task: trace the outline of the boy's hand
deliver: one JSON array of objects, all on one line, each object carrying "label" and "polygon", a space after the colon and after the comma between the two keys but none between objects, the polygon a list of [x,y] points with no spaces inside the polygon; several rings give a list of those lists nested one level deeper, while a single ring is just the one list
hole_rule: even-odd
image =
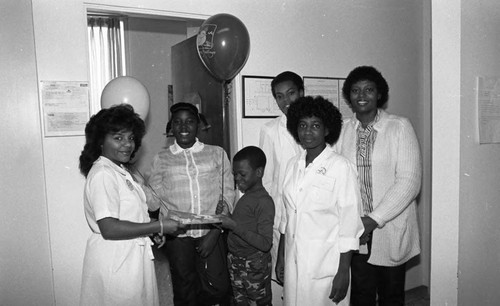
[{"label": "boy's hand", "polygon": [[235,228],[236,230],[237,224],[230,216],[225,215],[221,215],[217,216],[221,219],[222,222],[220,226],[226,229],[233,230],[234,232]]}]

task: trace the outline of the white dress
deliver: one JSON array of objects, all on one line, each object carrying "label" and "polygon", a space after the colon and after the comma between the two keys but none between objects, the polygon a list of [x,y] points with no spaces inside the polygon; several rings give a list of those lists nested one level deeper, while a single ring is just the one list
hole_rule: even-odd
[{"label": "white dress", "polygon": [[108,159],[101,156],[94,164],[87,177],[84,193],[84,203],[86,219],[92,231],[87,243],[83,269],[80,305],[159,305],[157,286],[150,237],[143,237],[126,240],[105,240],[100,233],[97,221],[107,217],[111,217],[138,223],[145,223],[150,221],[147,210],[145,195],[141,187],[135,182],[129,173]]},{"label": "white dress", "polygon": [[[335,305],[329,297],[331,291],[333,279],[337,272],[341,253],[359,249],[359,238],[364,230],[360,217],[360,198],[355,167],[348,160],[334,152],[328,145],[319,156],[305,168],[305,152],[291,160],[287,168],[283,195],[285,204],[285,213],[280,224],[280,230],[285,233],[285,258],[284,305]],[[349,292],[345,299],[337,305],[349,305]]]}]

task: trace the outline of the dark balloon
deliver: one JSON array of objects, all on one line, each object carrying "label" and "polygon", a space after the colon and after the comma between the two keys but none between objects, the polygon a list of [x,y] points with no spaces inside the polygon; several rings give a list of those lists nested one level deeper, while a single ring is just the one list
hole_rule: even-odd
[{"label": "dark balloon", "polygon": [[244,24],[237,18],[229,14],[217,14],[210,17],[201,25],[200,30],[197,36],[197,47],[199,56],[204,65],[213,76],[221,81],[228,81],[235,77],[244,66],[249,56],[250,45],[249,34]]}]

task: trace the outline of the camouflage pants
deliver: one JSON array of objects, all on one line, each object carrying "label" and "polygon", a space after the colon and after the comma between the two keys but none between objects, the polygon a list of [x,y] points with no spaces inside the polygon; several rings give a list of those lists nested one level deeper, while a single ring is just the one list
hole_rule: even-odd
[{"label": "camouflage pants", "polygon": [[249,257],[245,258],[228,254],[228,263],[232,287],[235,301],[235,305],[239,306],[256,305],[272,305],[271,280],[271,272],[272,266],[270,253],[257,252]]}]

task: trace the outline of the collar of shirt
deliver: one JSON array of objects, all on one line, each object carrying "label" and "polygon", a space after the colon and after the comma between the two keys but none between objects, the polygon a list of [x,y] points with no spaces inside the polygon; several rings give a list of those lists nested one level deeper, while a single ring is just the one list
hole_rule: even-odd
[{"label": "collar of shirt", "polygon": [[197,139],[199,138],[196,138],[196,142],[194,143],[192,147],[185,149],[179,146],[176,141],[170,147],[171,152],[174,154],[180,154],[181,152],[188,151],[194,152],[194,153],[202,151],[204,147],[204,144]]},{"label": "collar of shirt", "polygon": [[104,156],[101,155],[94,163],[101,162],[108,165],[114,169],[121,174],[121,175],[126,176],[130,175],[129,171],[122,165],[119,166],[115,163],[109,159]]},{"label": "collar of shirt", "polygon": [[[327,143],[325,148],[307,167],[307,168],[311,168],[315,166],[316,165],[320,165],[321,162],[325,159],[326,159],[330,152],[334,150],[332,146]],[[301,154],[300,156],[299,163],[302,168],[306,168],[305,163],[307,152],[305,149]]]},{"label": "collar of shirt", "polygon": [[249,191],[246,192],[242,195],[247,195],[255,193],[260,192],[263,190],[264,190],[266,189],[262,186],[257,187],[256,189]]},{"label": "collar of shirt", "polygon": [[[387,113],[382,109],[378,109],[377,112],[375,119],[368,125],[373,126],[373,129],[377,131],[383,128],[381,124],[381,119],[387,116]],[[355,117],[357,116],[353,116],[351,120],[350,119],[351,124],[354,124],[354,128],[357,130],[361,125],[360,121]]]},{"label": "collar of shirt", "polygon": [[287,124],[287,116],[285,114],[281,114],[281,116],[279,118],[279,122],[280,126],[284,127],[286,130],[287,126],[286,128]]}]

